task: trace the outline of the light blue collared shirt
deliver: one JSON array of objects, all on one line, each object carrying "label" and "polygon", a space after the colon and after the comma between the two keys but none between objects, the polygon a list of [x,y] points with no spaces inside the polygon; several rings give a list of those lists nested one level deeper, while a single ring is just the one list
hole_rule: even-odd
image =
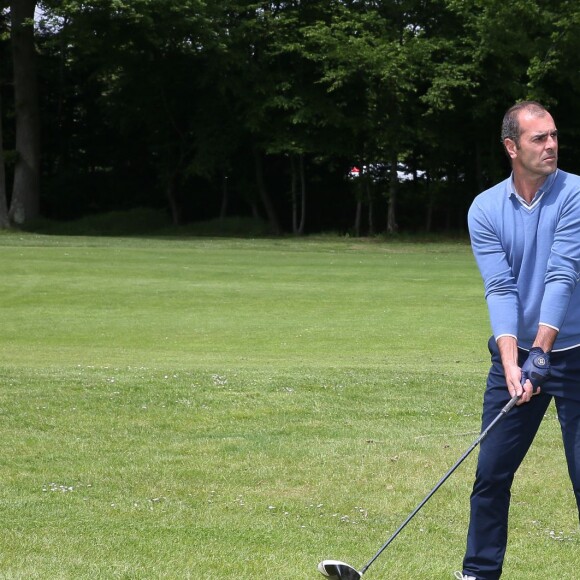
[{"label": "light blue collared shirt", "polygon": [[521,348],[530,348],[536,336],[539,323],[553,328],[559,331],[554,350],[561,350],[580,345],[580,289],[576,289],[580,278],[580,177],[558,169],[548,177],[529,205],[515,191],[512,176],[477,196],[470,207],[468,221],[473,251],[483,280],[493,334],[496,338],[505,335],[515,336]]},{"label": "light blue collared shirt", "polygon": [[516,189],[512,172],[509,181],[509,185],[508,190],[510,195],[512,195],[525,207],[531,211],[537,205],[538,205],[544,194],[550,190],[556,179],[558,169],[550,174],[536,193],[529,204],[524,198],[520,196]]}]

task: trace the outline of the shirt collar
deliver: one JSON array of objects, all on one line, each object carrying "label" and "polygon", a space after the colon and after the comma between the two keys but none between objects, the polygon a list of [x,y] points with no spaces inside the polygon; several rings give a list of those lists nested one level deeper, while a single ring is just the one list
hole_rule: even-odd
[{"label": "shirt collar", "polygon": [[532,209],[537,206],[544,194],[550,191],[556,179],[559,170],[557,168],[553,173],[549,175],[540,188],[539,188],[530,204],[520,196],[516,190],[514,182],[513,173],[509,177],[507,191],[509,197],[514,196],[525,208]]}]

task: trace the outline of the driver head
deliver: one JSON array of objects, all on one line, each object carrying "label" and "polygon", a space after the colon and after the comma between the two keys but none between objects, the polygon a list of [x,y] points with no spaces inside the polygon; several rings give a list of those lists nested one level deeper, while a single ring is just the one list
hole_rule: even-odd
[{"label": "driver head", "polygon": [[324,576],[333,580],[360,580],[362,574],[349,565],[343,562],[334,560],[323,560],[318,566],[319,572]]}]

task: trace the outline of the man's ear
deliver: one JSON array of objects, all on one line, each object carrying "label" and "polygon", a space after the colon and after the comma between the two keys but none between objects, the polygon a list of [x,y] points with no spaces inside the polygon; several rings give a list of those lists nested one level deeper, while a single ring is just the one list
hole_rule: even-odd
[{"label": "man's ear", "polygon": [[513,159],[517,157],[517,149],[518,149],[515,141],[509,138],[505,138],[503,143],[507,153],[510,158]]}]

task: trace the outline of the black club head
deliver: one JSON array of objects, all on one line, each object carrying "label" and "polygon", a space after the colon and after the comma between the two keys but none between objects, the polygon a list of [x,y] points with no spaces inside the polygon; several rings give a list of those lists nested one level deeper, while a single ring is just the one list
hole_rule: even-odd
[{"label": "black club head", "polygon": [[318,566],[319,572],[324,576],[333,580],[359,580],[363,575],[351,566],[343,562],[335,560],[323,560]]}]

